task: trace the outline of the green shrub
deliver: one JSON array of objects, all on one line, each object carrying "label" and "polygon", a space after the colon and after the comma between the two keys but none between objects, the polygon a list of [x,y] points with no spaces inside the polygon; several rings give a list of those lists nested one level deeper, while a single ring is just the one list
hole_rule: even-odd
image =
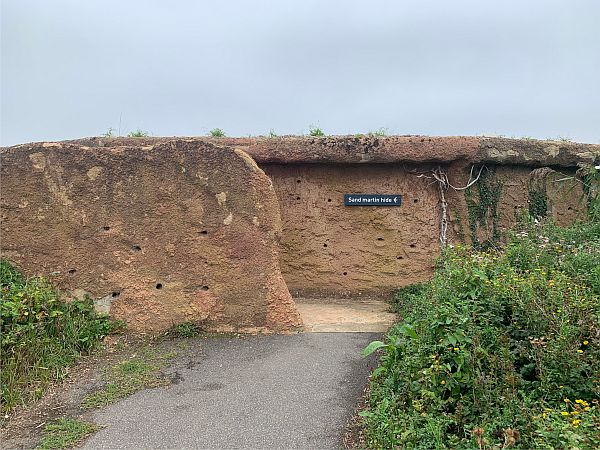
[{"label": "green shrub", "polygon": [[138,138],[143,137],[148,137],[149,135],[149,133],[140,129],[136,129],[138,130],[132,131],[128,134],[128,137],[134,137]]},{"label": "green shrub", "polygon": [[594,222],[600,222],[600,165],[589,167],[585,167],[579,170],[579,174],[581,178],[584,194],[587,205],[589,219]]},{"label": "green shrub", "polygon": [[214,128],[216,129],[212,129],[209,133],[209,136],[213,137],[217,137],[219,138],[224,137],[226,136],[225,132],[221,129],[219,128]]},{"label": "green shrub", "polygon": [[111,332],[116,325],[107,318],[96,315],[91,301],[80,301],[64,302],[49,281],[41,277],[25,279],[7,260],[0,260],[0,337],[1,388],[2,410],[7,411],[18,405],[40,397],[49,383],[62,378],[68,373],[68,366],[82,354],[91,351],[104,336]]},{"label": "green shrub", "polygon": [[599,445],[600,399],[600,224],[577,224],[565,230],[549,225],[541,227],[530,226],[517,232],[504,251],[476,252],[465,248],[447,249],[431,282],[417,288],[402,290],[395,299],[396,307],[404,317],[404,321],[391,330],[385,341],[372,343],[366,353],[382,348],[381,366],[373,372],[369,408],[360,414],[366,419],[368,446],[375,448],[500,448],[511,446],[522,448],[593,448]]},{"label": "green shrub", "polygon": [[387,128],[382,127],[374,131],[370,131],[368,134],[369,136],[380,137],[385,137],[387,134]]},{"label": "green shrub", "polygon": [[325,134],[323,130],[320,127],[312,125],[309,128],[309,135],[315,137],[321,137],[325,136]]}]

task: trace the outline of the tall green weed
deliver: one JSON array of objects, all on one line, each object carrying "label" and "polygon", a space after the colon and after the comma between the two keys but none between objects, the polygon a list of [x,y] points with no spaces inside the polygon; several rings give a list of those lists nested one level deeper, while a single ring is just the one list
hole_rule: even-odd
[{"label": "tall green weed", "polygon": [[597,448],[600,444],[600,412],[598,402],[600,395],[600,223],[589,223],[562,229],[550,225],[525,227],[516,233],[503,251],[476,252],[462,247],[446,250],[430,283],[401,290],[395,298],[397,308],[404,317],[404,321],[390,331],[385,342],[371,343],[366,353],[382,348],[381,366],[373,373],[369,406],[362,414],[366,421],[368,445],[374,448],[571,448]]},{"label": "tall green weed", "polygon": [[0,260],[0,318],[1,410],[5,412],[20,404],[24,404],[41,396],[49,384],[62,378],[68,373],[68,367],[81,355],[89,352],[97,346],[101,339],[115,328],[115,324],[106,317],[95,314],[91,300],[65,302],[47,279],[40,277],[26,278],[6,260]]}]

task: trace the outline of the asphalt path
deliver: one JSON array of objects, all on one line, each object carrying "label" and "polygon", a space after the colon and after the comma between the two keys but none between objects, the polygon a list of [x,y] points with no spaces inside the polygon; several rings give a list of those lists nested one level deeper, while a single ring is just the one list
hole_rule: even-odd
[{"label": "asphalt path", "polygon": [[126,399],[94,413],[93,421],[105,427],[84,443],[87,449],[341,449],[344,430],[360,399],[370,370],[374,363],[373,358],[363,358],[361,352],[370,341],[379,338],[379,333],[306,333],[294,335],[255,336],[241,339],[224,338],[201,341],[203,356],[198,363],[178,370],[175,385],[142,391]]}]

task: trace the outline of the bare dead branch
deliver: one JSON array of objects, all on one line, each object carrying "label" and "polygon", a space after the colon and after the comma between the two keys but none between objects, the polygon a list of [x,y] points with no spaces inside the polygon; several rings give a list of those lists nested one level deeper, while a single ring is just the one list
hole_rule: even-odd
[{"label": "bare dead branch", "polygon": [[472,165],[470,171],[469,180],[464,187],[454,187],[449,181],[447,173],[439,166],[431,171],[417,175],[418,178],[425,178],[434,179],[431,184],[437,183],[439,193],[441,210],[440,225],[440,234],[439,238],[442,246],[446,246],[447,244],[448,212],[448,205],[445,194],[448,189],[451,188],[456,191],[466,190],[479,180],[483,171],[486,166],[482,164],[477,175],[474,179],[473,177],[474,165]]}]

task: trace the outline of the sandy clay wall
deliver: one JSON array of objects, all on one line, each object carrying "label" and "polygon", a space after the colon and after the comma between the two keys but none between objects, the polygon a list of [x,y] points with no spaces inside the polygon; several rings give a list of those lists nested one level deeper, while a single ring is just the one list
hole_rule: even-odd
[{"label": "sandy clay wall", "polygon": [[[264,165],[265,170],[273,179],[282,210],[283,228],[281,259],[282,272],[292,293],[297,296],[387,296],[398,287],[427,280],[433,274],[433,265],[440,252],[440,198],[438,186],[428,175],[435,167],[426,164],[416,165],[392,163],[365,165]],[[516,166],[490,166],[489,179],[498,193],[496,218],[489,207],[482,222],[470,217],[482,202],[476,188],[470,190],[469,205],[463,192],[447,192],[449,228],[447,234],[449,243],[465,242],[486,245],[497,244],[523,213],[529,209],[532,168]],[[585,216],[585,204],[580,201],[581,188],[575,183],[569,192],[544,191],[548,204],[548,214],[563,226]],[[401,207],[344,207],[344,193],[378,193],[401,194],[403,203]],[[467,184],[470,165],[442,165],[453,185],[463,187]]]},{"label": "sandy clay wall", "polygon": [[[444,191],[448,221],[447,242],[486,246],[498,244],[524,213],[549,217],[560,225],[567,225],[578,219],[585,220],[586,212],[584,197],[576,171],[579,167],[594,164],[600,156],[600,145],[492,138],[457,137],[443,138],[416,136],[388,137],[353,136],[341,138],[295,138],[231,141],[246,149],[273,180],[282,212],[281,269],[292,294],[296,296],[387,296],[398,287],[426,280],[432,275],[434,262],[440,253],[441,209],[440,187],[433,176],[433,170],[447,175],[450,184]],[[399,194],[403,197],[402,207],[350,207],[343,204],[344,193]],[[468,189],[462,189],[474,179],[479,180]]]},{"label": "sandy clay wall", "polygon": [[159,331],[181,322],[194,322],[209,330],[228,331],[284,331],[297,329],[302,324],[279,268],[278,249],[281,227],[278,203],[270,180],[244,151],[217,147],[209,143],[176,140],[147,146],[120,145],[109,148],[93,148],[69,143],[47,143],[26,145],[3,149],[1,157],[2,256],[14,262],[29,274],[52,274],[62,289],[77,296],[89,295],[100,309],[126,321],[131,329],[142,331]]},{"label": "sandy clay wall", "polygon": [[[598,163],[600,145],[474,137],[435,138],[419,136],[386,137],[350,136],[345,137],[220,138],[91,138],[68,142],[27,145],[3,150],[3,198],[2,253],[33,272],[60,272],[59,279],[67,288],[87,290],[95,299],[112,303],[110,312],[141,329],[166,327],[175,322],[196,321],[213,328],[291,330],[301,325],[287,288],[295,296],[386,296],[399,287],[428,279],[439,254],[443,198],[434,174],[446,176],[449,184],[443,189],[448,223],[448,243],[465,242],[483,246],[498,243],[524,212],[550,217],[562,226],[586,217],[585,204],[576,169]],[[400,194],[404,200],[400,207],[344,207],[343,196],[350,193]],[[461,189],[476,178],[470,189]]]}]

